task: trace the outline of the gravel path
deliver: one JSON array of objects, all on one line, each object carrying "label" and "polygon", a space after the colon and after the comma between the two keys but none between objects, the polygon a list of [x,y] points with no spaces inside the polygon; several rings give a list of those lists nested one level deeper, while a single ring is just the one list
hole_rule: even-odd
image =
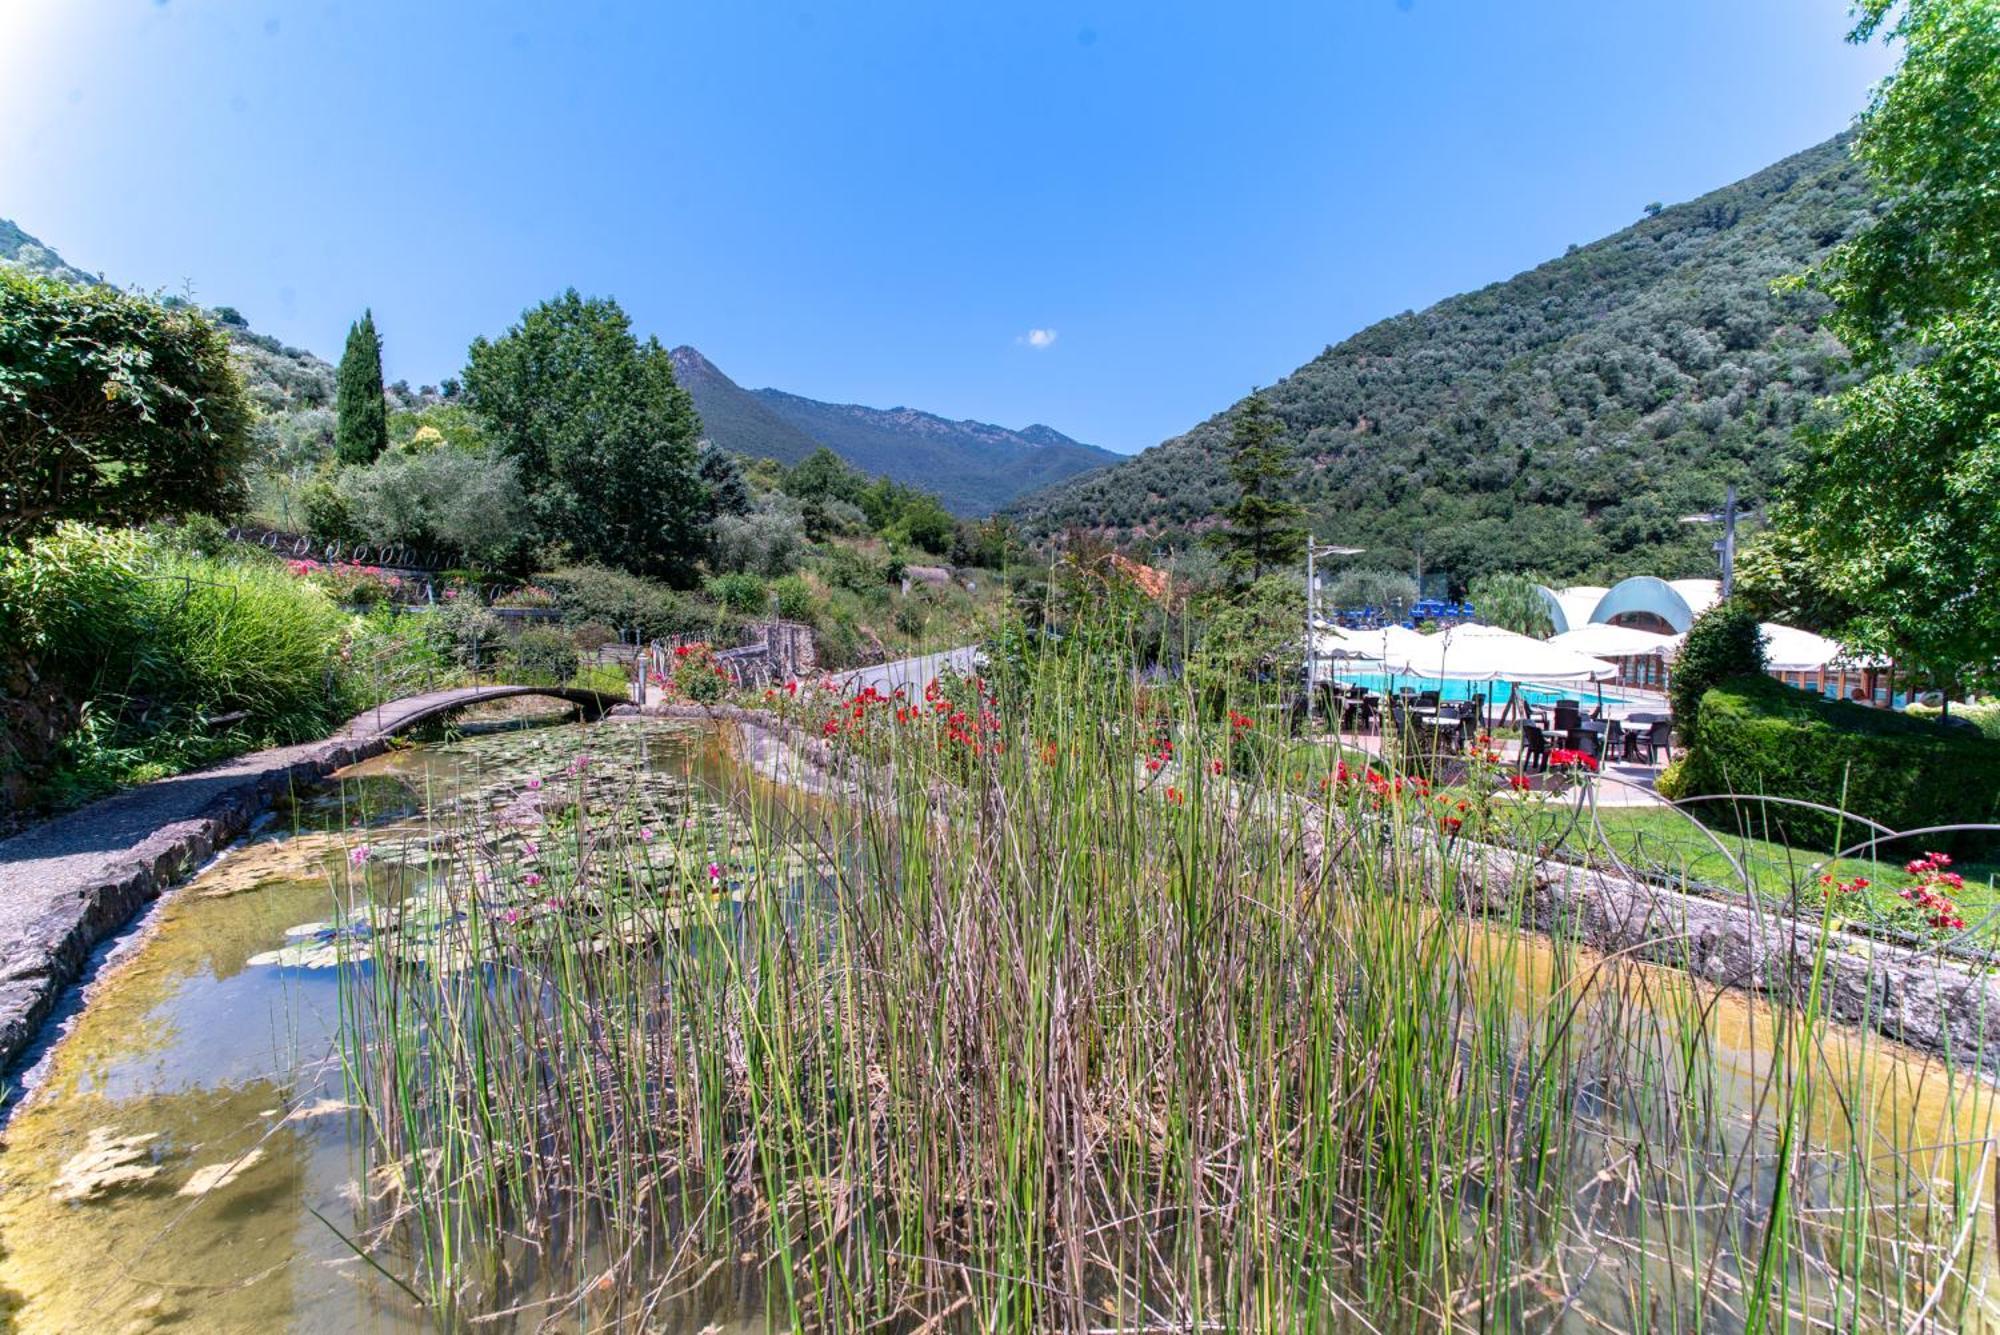
[{"label": "gravel path", "polygon": [[583,691],[554,692],[532,686],[458,687],[399,700],[358,716],[327,740],[252,753],[213,767],[145,784],[0,841],[0,1074],[11,1068],[99,943],[122,927],[136,911],[237,836],[279,796],[386,748],[388,738],[418,723],[473,702],[530,694],[559,694],[595,711],[620,700]]}]

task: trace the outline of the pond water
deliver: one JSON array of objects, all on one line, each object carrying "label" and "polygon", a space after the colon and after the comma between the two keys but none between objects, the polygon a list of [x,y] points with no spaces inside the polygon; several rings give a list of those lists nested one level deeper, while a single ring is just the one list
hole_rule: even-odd
[{"label": "pond water", "polygon": [[[616,788],[646,820],[709,831],[724,844],[741,816],[732,797],[754,783],[712,735],[691,726],[618,721],[467,737],[392,753],[342,774],[342,783],[302,798],[163,902],[102,968],[82,1009],[31,1075],[31,1090],[13,1111],[0,1155],[0,1307],[19,1331],[416,1331],[431,1327],[407,1291],[393,1247],[363,1260],[347,1242],[370,1217],[373,1192],[365,1128],[348,1102],[338,1038],[343,993],[327,957],[334,924],[353,918],[338,889],[349,851],[360,837],[385,861],[420,870],[432,815],[456,804],[493,812],[521,799],[523,773],[560,772],[588,753],[592,783]],[[1837,1143],[1856,1124],[1887,1148],[1936,1147],[1937,1172],[1987,1139],[1994,1106],[1983,1083],[1891,1046],[1834,1035],[1817,1059],[1842,1070],[1836,1083],[1871,1095],[1858,1123],[1853,1108],[1814,1107],[1806,1120],[1815,1139]],[[1775,1016],[1763,1005],[1727,993],[1712,999],[1717,1081],[1744,1105],[1765,1091]],[[719,1266],[647,1329],[724,1332],[765,1328],[762,1274],[752,1264]],[[1546,939],[1478,926],[1473,937],[1518,959],[1523,1013],[1546,1006],[1559,972]],[[1609,1266],[1577,1289],[1577,1329],[1604,1328],[1588,1311],[1618,1312]],[[480,1324],[501,1331],[542,1329],[540,1309]],[[577,1287],[570,1271],[530,1282],[527,1297]],[[1649,974],[1660,997],[1688,982],[1662,969]]]},{"label": "pond water", "polygon": [[[89,1002],[30,1075],[31,1091],[13,1112],[0,1156],[0,1304],[18,1331],[394,1331],[431,1329],[411,1300],[342,1241],[356,1232],[366,1168],[360,1121],[346,1101],[337,1036],[341,994],[335,969],[300,966],[298,927],[339,917],[335,886],[356,824],[377,849],[423,839],[425,810],[446,802],[511,801],[523,770],[558,771],[586,750],[601,782],[623,784],[659,817],[726,825],[725,782],[741,782],[712,736],[683,726],[625,721],[491,734],[391,753],[344,772],[340,785],[296,803],[157,906],[145,927],[114,952],[89,990]],[[732,1329],[747,1305],[732,1289],[693,1299],[687,1329]]]}]

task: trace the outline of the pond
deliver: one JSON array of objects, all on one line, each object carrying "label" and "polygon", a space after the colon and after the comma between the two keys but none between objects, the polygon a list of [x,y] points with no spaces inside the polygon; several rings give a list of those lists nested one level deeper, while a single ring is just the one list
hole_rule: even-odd
[{"label": "pond", "polygon": [[[382,859],[410,860],[429,832],[428,809],[467,802],[495,807],[518,799],[522,773],[558,775],[586,754],[600,784],[620,786],[655,818],[729,828],[725,784],[741,781],[711,735],[683,726],[621,721],[487,735],[393,752],[342,773],[338,784],[299,801],[163,901],[99,972],[83,1008],[31,1075],[32,1090],[10,1117],[0,1169],[0,1301],[19,1330],[389,1331],[433,1329],[409,1296],[342,1241],[356,1234],[367,1167],[362,1122],[349,1100],[337,1037],[342,996],[335,969],[311,966],[324,934],[299,931],[341,916],[334,886],[358,837]],[[724,1290],[689,1306],[690,1329],[733,1327],[746,1303]]]},{"label": "pond", "polygon": [[[102,968],[83,1007],[36,1067],[0,1150],[0,1300],[19,1331],[195,1329],[222,1331],[432,1330],[421,1296],[422,1243],[394,1229],[397,1208],[378,1143],[355,1104],[357,990],[341,982],[414,968],[466,976],[437,887],[445,834],[472,818],[515,861],[562,821],[564,791],[612,801],[647,849],[672,844],[664,877],[691,879],[728,913],[728,868],[748,855],[749,793],[768,795],[711,732],[685,725],[619,721],[459,737],[381,756],[300,799],[162,903]],[[1560,1134],[1590,1140],[1592,1155],[1550,1155],[1592,1171],[1558,1184],[1558,1201],[1591,1219],[1592,1250],[1520,1278],[1527,1324],[1583,1329],[1619,1327],[1649,1283],[1668,1291],[1687,1277],[1649,1261],[1660,1219],[1678,1219],[1717,1254],[1755,1249],[1756,1192],[1769,1190],[1770,1100],[1797,1098],[1800,1134],[1822,1147],[1866,1146],[1833,1167],[1892,1157],[1901,1170],[1873,1208],[1923,1210],[1910,1193],[1929,1192],[1943,1213],[1986,1180],[1993,1104],[1985,1081],[1859,1034],[1821,1033],[1800,1069],[1774,1079],[1772,1053],[1788,1030],[1772,1008],[1649,966],[1625,966],[1614,996],[1598,1000],[1563,1045],[1610,1052],[1626,1033],[1668,1037],[1699,1013],[1711,1130],[1665,1143],[1707,1173],[1734,1157],[1749,1163],[1682,1201],[1662,1200],[1643,1149],[1660,1126],[1613,1116],[1632,1057],[1580,1062]],[[1600,976],[1590,955],[1504,926],[1452,921],[1462,967],[1502,980],[1492,996],[1514,1016],[1492,1031],[1525,1041],[1553,1032]],[[509,1242],[480,1259],[481,1329],[512,1330],[600,1328],[585,1292],[607,1263],[584,1246],[581,1261]],[[764,1329],[786,1281],[728,1234],[642,1320],[645,1329],[715,1332]],[[1938,1308],[1975,1325],[1989,1321],[1991,1239],[1975,1242],[1972,1293],[1955,1283]],[[489,911],[526,936],[543,885],[485,886]],[[1501,1196],[1496,1174],[1478,1168],[1453,1189],[1451,1207],[1471,1229]],[[627,941],[641,921],[604,910],[593,930]],[[1841,1186],[1809,1175],[1800,1189],[1809,1211]],[[971,1328],[971,1310],[941,1303],[956,1318],[936,1328]],[[1667,1311],[1707,1310],[1705,1300],[1669,1296]],[[1466,1025],[1464,1065],[1476,1067],[1477,1025]],[[814,1189],[801,1181],[773,1185],[774,1199]],[[656,920],[648,942],[684,947]],[[1845,1323],[1871,1329],[1873,1312],[1847,1310]],[[1739,1282],[1721,1265],[1702,1285]],[[1674,1054],[1646,1048],[1643,1061],[1670,1064]],[[1536,1089],[1535,1073],[1513,1072],[1520,1089]],[[1990,1205],[1970,1226],[1990,1228]]]}]

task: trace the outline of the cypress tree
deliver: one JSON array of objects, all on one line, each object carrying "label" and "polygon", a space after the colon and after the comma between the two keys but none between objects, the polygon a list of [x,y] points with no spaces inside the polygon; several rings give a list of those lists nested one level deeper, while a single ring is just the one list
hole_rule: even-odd
[{"label": "cypress tree", "polygon": [[369,310],[350,329],[336,378],[336,454],[343,463],[365,464],[376,458],[387,446],[387,419],[381,358],[381,342]]},{"label": "cypress tree", "polygon": [[1283,426],[1260,392],[1253,392],[1237,409],[1228,448],[1228,471],[1239,488],[1239,498],[1220,512],[1227,524],[1208,535],[1208,541],[1220,551],[1227,566],[1256,580],[1268,570],[1283,567],[1298,555],[1305,533],[1301,521],[1305,511],[1282,496],[1283,489],[1290,484],[1296,471],[1283,439]]}]

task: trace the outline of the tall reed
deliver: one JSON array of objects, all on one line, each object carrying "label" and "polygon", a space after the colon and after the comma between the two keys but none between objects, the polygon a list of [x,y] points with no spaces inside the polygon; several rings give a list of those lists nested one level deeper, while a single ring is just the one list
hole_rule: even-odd
[{"label": "tall reed", "polygon": [[[1256,745],[1275,693],[1250,687],[1217,701],[1135,683],[1135,620],[1111,605],[984,681],[858,700],[780,692],[779,707],[855,786],[831,806],[753,782],[737,795],[742,831],[703,819],[655,832],[609,803],[553,819],[528,858],[474,822],[451,830],[425,902],[382,871],[359,876],[374,928],[371,965],[347,975],[347,1062],[379,1143],[377,1242],[399,1243],[441,1321],[524,1306],[605,1328],[663,1326],[737,1286],[781,1329],[1297,1330],[1393,1328],[1868,1329],[1975,1321],[1989,1313],[1980,1208],[1989,1101],[1950,1064],[1903,1068],[1893,1051],[1829,1026],[1815,969],[1784,1006],[1744,1008],[1694,979],[1519,930],[1537,864],[1489,857],[1451,794],[1362,761],[1318,799],[1288,795],[1281,750]],[[399,944],[399,924],[421,912],[423,948]]]}]

